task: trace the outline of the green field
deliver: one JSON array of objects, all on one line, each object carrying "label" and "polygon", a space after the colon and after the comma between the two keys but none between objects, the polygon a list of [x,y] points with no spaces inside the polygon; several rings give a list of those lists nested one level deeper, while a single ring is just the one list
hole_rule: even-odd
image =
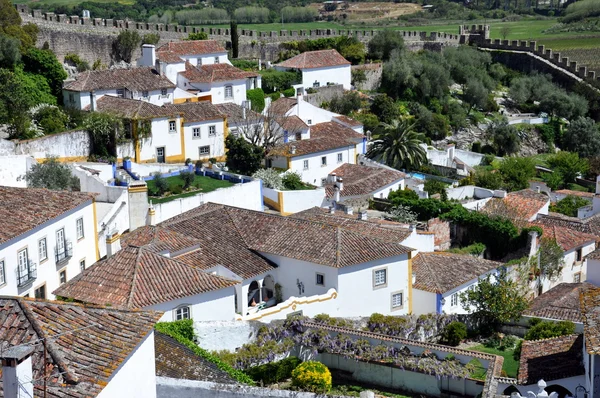
[{"label": "green field", "polygon": [[[200,193],[205,193],[213,191],[219,188],[229,187],[235,185],[227,180],[220,180],[209,177],[199,176],[197,175],[194,180],[193,186],[194,190],[190,192],[186,192],[179,194],[172,195],[160,198],[153,196],[149,196],[149,199],[154,203],[161,203],[168,202],[172,200],[196,195]],[[166,177],[166,179],[169,185],[169,192],[177,187],[183,187],[183,180],[178,176]],[[147,184],[149,192],[153,192],[157,189],[154,180],[149,180]]]}]

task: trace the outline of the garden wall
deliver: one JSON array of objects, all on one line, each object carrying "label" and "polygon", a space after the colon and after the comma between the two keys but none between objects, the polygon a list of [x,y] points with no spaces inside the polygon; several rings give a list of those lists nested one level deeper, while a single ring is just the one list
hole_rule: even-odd
[{"label": "garden wall", "polygon": [[182,213],[193,209],[205,203],[211,202],[253,210],[262,211],[264,206],[261,192],[262,184],[262,180],[253,180],[255,181],[237,184],[228,188],[221,188],[211,192],[199,194],[195,196],[177,199],[168,202],[153,205],[155,210],[156,217],[154,222],[159,223]]},{"label": "garden wall", "polygon": [[381,63],[377,63],[373,64],[352,65],[352,71],[359,70],[364,71],[366,80],[363,82],[355,85],[358,90],[365,90],[369,91],[378,89],[381,83],[382,73],[383,69]]},{"label": "garden wall", "polygon": [[0,183],[5,186],[19,187],[26,188],[27,184],[24,178],[22,178],[36,162],[32,157],[23,155],[10,155],[6,156],[0,156]]},{"label": "garden wall", "polygon": [[58,156],[61,161],[79,161],[86,160],[91,150],[91,143],[88,132],[81,130],[75,130],[41,137],[27,140],[15,140],[11,141],[5,140],[1,140],[0,147],[0,156],[15,155],[28,155],[38,159],[45,159],[49,155]]},{"label": "garden wall", "polygon": [[227,350],[233,352],[240,347],[255,340],[256,334],[258,330],[264,324],[254,321],[210,321],[204,322],[194,321],[194,327],[198,340],[198,345],[203,348],[210,351]]},{"label": "garden wall", "polygon": [[366,362],[337,355],[322,353],[317,356],[317,360],[321,362],[331,369],[335,369],[350,372],[354,380],[361,382],[398,390],[410,393],[439,397],[451,393],[461,396],[469,396],[474,397],[481,393],[483,388],[483,382],[471,379],[454,379],[446,377],[439,378],[434,375],[408,371],[396,366]]},{"label": "garden wall", "polygon": [[263,187],[263,195],[265,203],[276,210],[278,210],[282,215],[286,215],[299,212],[316,206],[321,208],[325,199],[325,188],[320,188],[308,190],[284,191]]},{"label": "garden wall", "polygon": [[156,377],[157,398],[170,398],[174,397],[183,398],[241,398],[239,397],[250,398],[275,397],[282,398],[317,398],[323,396],[313,393],[283,390],[278,390],[234,384],[224,384],[202,381],[176,379],[161,377]]}]

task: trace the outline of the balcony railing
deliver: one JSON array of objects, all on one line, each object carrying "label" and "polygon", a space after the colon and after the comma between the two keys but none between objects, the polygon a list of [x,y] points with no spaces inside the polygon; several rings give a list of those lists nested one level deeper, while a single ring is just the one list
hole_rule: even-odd
[{"label": "balcony railing", "polygon": [[55,261],[57,264],[66,261],[72,257],[73,253],[72,247],[72,243],[66,239],[62,248],[56,247],[55,248]]},{"label": "balcony railing", "polygon": [[24,286],[36,279],[37,275],[37,268],[35,263],[28,259],[26,264],[21,266],[17,266],[17,286],[20,287]]}]

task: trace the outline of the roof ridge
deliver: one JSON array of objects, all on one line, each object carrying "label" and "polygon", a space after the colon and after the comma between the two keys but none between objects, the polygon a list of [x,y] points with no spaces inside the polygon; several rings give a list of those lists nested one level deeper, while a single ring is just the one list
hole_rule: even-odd
[{"label": "roof ridge", "polygon": [[67,365],[65,359],[55,347],[53,341],[49,340],[44,331],[37,323],[37,320],[30,309],[27,306],[25,301],[21,298],[17,298],[17,302],[37,335],[45,342],[44,347],[48,352],[56,364],[63,370],[63,374],[66,380],[70,384],[75,384],[79,382],[78,377],[74,374],[71,371]]},{"label": "roof ridge", "polygon": [[341,261],[341,252],[342,248],[341,247],[342,243],[342,239],[341,234],[342,234],[341,227],[338,226],[336,231],[337,237],[336,235],[337,240],[336,249],[336,267],[340,267]]},{"label": "roof ridge", "polygon": [[134,273],[131,282],[131,287],[130,294],[126,302],[127,306],[127,308],[129,308],[133,299],[134,293],[136,286],[138,269],[143,248],[139,247],[135,249],[138,251],[135,261],[134,266]]}]

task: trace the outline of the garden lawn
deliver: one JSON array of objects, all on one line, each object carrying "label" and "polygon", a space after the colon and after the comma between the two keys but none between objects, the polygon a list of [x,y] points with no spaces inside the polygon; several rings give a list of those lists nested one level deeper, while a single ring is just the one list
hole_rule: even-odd
[{"label": "garden lawn", "polygon": [[514,350],[507,350],[503,351],[493,348],[489,348],[482,345],[479,345],[469,348],[471,350],[491,354],[500,356],[504,357],[504,361],[502,369],[506,372],[507,377],[517,378],[517,375],[519,366],[519,362],[514,359],[513,356]]},{"label": "garden lawn", "polygon": [[[192,186],[195,187],[193,191],[183,193],[159,198],[154,196],[149,196],[149,200],[152,200],[153,203],[164,203],[176,199],[193,196],[201,193],[205,193],[213,191],[219,188],[223,188],[233,186],[234,184],[226,180],[220,180],[209,177],[200,176],[196,175]],[[184,181],[178,176],[165,178],[169,184],[169,192],[177,186],[183,187]],[[149,193],[155,191],[156,187],[153,180],[147,181]]]}]

